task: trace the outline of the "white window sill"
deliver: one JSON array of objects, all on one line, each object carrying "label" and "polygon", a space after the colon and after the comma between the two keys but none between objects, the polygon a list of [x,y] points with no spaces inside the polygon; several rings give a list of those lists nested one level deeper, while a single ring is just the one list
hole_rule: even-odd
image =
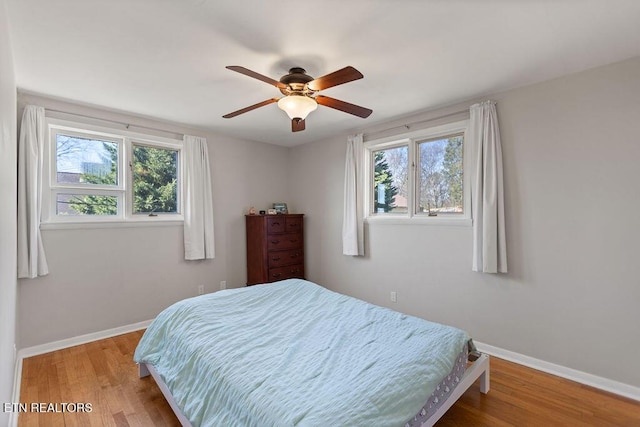
[{"label": "white window sill", "polygon": [[472,226],[472,220],[469,218],[455,218],[443,216],[436,216],[432,217],[426,216],[417,216],[409,217],[405,215],[385,215],[383,216],[370,216],[365,218],[365,222],[369,224],[382,225],[411,225],[446,226],[457,226],[468,227]]},{"label": "white window sill", "polygon": [[78,221],[74,222],[70,221],[41,223],[40,228],[42,230],[57,230],[80,229],[92,229],[115,228],[130,228],[153,227],[183,226],[184,222],[183,219],[173,219],[169,220],[165,219],[160,219],[158,220],[131,220],[125,221],[121,220],[97,221]]}]

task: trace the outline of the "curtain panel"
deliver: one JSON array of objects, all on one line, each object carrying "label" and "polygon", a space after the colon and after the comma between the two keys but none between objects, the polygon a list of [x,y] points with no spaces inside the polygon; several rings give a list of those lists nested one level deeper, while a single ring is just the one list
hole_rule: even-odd
[{"label": "curtain panel", "polygon": [[214,224],[211,175],[206,138],[184,135],[183,140],[184,144],[183,153],[185,157],[184,214],[184,243],[186,260],[213,259],[215,255],[214,246]]},{"label": "curtain panel", "polygon": [[348,138],[346,149],[345,172],[343,226],[342,230],[343,250],[343,255],[360,256],[365,256],[364,245],[364,222],[363,195],[364,187],[362,183],[363,152],[364,150],[362,133]]},{"label": "curtain panel", "polygon": [[42,206],[43,158],[46,134],[45,108],[28,104],[24,110],[21,123],[18,153],[18,238],[17,246],[18,252],[17,262],[18,278],[33,278],[49,274],[48,267],[40,230]]},{"label": "curtain panel", "polygon": [[469,138],[473,153],[475,170],[472,179],[473,254],[472,270],[487,273],[507,273],[507,255],[505,226],[502,155],[501,144],[496,105],[492,100],[470,106],[470,115]]}]

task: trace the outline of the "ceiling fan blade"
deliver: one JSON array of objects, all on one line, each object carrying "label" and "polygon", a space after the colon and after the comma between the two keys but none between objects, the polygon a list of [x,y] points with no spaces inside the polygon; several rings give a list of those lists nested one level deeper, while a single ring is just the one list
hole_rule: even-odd
[{"label": "ceiling fan blade", "polygon": [[350,66],[344,68],[316,79],[308,83],[308,87],[314,91],[318,91],[363,78],[363,75],[357,70]]},{"label": "ceiling fan blade", "polygon": [[353,104],[348,103],[337,99],[321,95],[315,97],[316,102],[321,105],[332,108],[351,114],[355,115],[362,118],[366,118],[372,113],[371,109],[366,108]]},{"label": "ceiling fan blade", "polygon": [[247,107],[222,116],[224,118],[232,118],[239,115],[250,111],[270,104],[278,101],[278,98],[272,98],[261,102]]},{"label": "ceiling fan blade", "polygon": [[230,70],[235,71],[241,74],[260,80],[269,84],[277,87],[283,89],[287,87],[287,85],[263,75],[248,69],[244,67],[238,66],[227,66],[226,68]]},{"label": "ceiling fan blade", "polygon": [[292,132],[296,132],[305,130],[305,120],[303,119],[295,118],[293,119],[292,120]]}]

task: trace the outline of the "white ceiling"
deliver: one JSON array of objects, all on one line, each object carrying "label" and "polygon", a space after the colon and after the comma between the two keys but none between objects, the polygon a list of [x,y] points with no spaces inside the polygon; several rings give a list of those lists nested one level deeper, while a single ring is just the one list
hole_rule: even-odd
[{"label": "white ceiling", "polygon": [[[7,0],[17,83],[21,90],[166,120],[241,138],[292,146],[344,133],[409,114],[481,96],[640,55],[640,0],[268,0]],[[373,109],[373,114],[366,120],[321,106],[307,118],[307,130],[292,134],[288,117],[273,104],[228,120],[222,115],[281,94],[275,87],[225,69],[225,65],[240,65],[278,80],[292,66],[304,67],[315,78],[351,64],[365,75],[364,79],[325,90],[323,94]]]}]

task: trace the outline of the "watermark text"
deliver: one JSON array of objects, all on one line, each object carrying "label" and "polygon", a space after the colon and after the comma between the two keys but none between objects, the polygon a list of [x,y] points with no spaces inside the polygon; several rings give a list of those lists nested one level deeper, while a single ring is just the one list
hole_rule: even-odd
[{"label": "watermark text", "polygon": [[7,413],[25,413],[29,412],[46,413],[74,413],[78,412],[89,413],[93,411],[92,403],[88,402],[62,402],[58,403],[48,402],[34,402],[26,403],[4,402],[2,405],[2,412]]}]

